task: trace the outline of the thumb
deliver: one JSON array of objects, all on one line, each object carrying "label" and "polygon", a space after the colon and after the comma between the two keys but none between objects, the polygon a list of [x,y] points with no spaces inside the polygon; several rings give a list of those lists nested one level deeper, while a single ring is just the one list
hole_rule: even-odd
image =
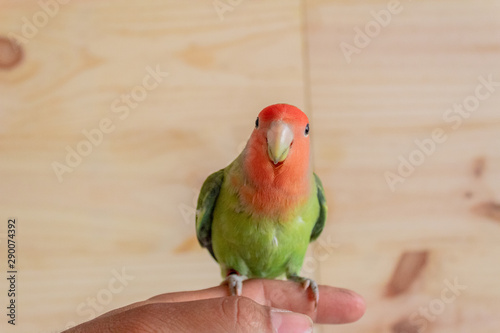
[{"label": "thumb", "polygon": [[[166,311],[162,311],[157,315],[165,318],[161,321],[170,322],[167,326],[176,328],[175,332],[239,332],[244,333],[248,332],[277,333],[299,333],[312,332],[313,321],[306,315],[273,308],[261,305],[246,297],[233,297],[209,299],[177,303],[160,303],[170,308]],[[168,318],[164,317],[168,313]]]}]

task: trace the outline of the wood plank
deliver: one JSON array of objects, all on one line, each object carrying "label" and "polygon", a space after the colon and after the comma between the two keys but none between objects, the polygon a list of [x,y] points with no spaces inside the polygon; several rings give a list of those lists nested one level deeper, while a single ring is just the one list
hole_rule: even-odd
[{"label": "wood plank", "polygon": [[[456,103],[469,103],[483,79],[499,80],[500,1],[457,2],[401,1],[401,11],[347,62],[340,46],[342,42],[354,45],[355,30],[374,20],[372,11],[388,10],[388,1],[353,2],[319,0],[303,1],[243,1],[220,17],[209,1],[182,2],[153,0],[143,1],[128,0],[116,5],[95,1],[69,2],[27,37],[22,25],[43,18],[43,10],[36,1],[0,1],[0,37],[21,36],[22,58],[14,67],[0,70],[0,139],[1,215],[18,218],[20,289],[18,331],[54,332],[109,310],[162,292],[209,287],[220,282],[218,266],[194,241],[194,207],[198,189],[207,175],[230,162],[244,146],[257,112],[265,105],[283,101],[299,106],[311,114],[316,170],[323,180],[331,209],[325,232],[310,249],[302,272],[323,283],[355,289],[367,299],[368,312],[359,323],[331,327],[317,326],[319,332],[446,332],[498,332],[499,292],[495,259],[500,255],[498,214],[500,96],[496,89],[465,118],[445,116]],[[385,290],[403,252],[429,252],[424,269],[401,294],[387,299]],[[83,130],[91,131],[97,144],[60,183],[51,165],[55,161],[66,164],[67,147],[85,149]],[[397,174],[400,158],[419,160],[417,140],[434,151],[392,190],[383,175],[388,171]],[[166,73],[157,86],[142,95],[144,80],[155,69]],[[130,278],[120,292],[108,294],[110,281],[123,270]],[[453,301],[443,302],[442,292],[456,281],[466,286]],[[447,139],[430,147],[428,143],[435,129],[442,129]],[[106,117],[113,129],[99,137],[95,130]],[[425,319],[418,311],[434,306],[435,319]],[[9,57],[8,49],[0,47],[0,63]],[[97,310],[89,306],[91,298],[100,299]],[[129,107],[121,96],[136,95]],[[3,245],[6,232],[0,227],[0,241]],[[0,251],[0,262],[6,262],[5,251]],[[2,320],[0,330],[12,329]]]},{"label": "wood plank", "polygon": [[[499,198],[500,153],[498,149],[500,125],[500,94],[497,87],[475,107],[473,97],[482,79],[500,81],[499,53],[500,27],[499,21],[500,5],[499,1],[462,2],[400,1],[398,12],[386,17],[391,22],[378,29],[371,11],[389,13],[388,1],[355,2],[314,0],[307,2],[307,31],[316,168],[323,180],[332,211],[323,237],[332,237],[339,245],[335,252],[323,261],[319,269],[321,282],[354,289],[366,297],[368,311],[359,323],[335,327],[323,327],[323,332],[467,332],[471,331],[496,332],[500,324],[496,315],[499,310],[497,281],[498,269],[494,262],[500,250],[497,240],[500,234],[500,226],[492,215],[477,210],[477,205],[497,205]],[[426,250],[429,254],[426,267],[406,291],[394,298],[387,298],[385,292],[401,253]],[[384,175],[387,171],[398,175],[399,157],[420,163],[390,189]],[[455,278],[468,288],[440,309],[441,294]],[[471,103],[470,118],[450,118],[449,111],[455,103]],[[373,37],[362,46],[362,37],[356,37],[355,28],[364,29],[367,24]],[[435,129],[442,129],[446,139],[439,143],[431,143]],[[417,311],[428,306],[436,315],[427,320]],[[356,52],[346,57],[341,45],[357,46]],[[427,145],[428,154],[422,153],[415,140]],[[477,175],[477,159],[483,160],[484,170]]]},{"label": "wood plank", "polygon": [[[97,1],[71,2],[60,6],[58,12],[25,43],[21,43],[25,58],[16,66],[0,72],[0,174],[3,189],[0,194],[0,215],[18,217],[20,288],[18,326],[19,331],[44,332],[61,330],[68,322],[80,323],[92,316],[87,301],[102,292],[99,313],[164,292],[202,288],[218,284],[221,280],[219,269],[208,253],[197,247],[181,247],[194,236],[194,208],[197,191],[206,177],[236,157],[250,133],[257,113],[267,105],[284,101],[304,107],[304,96],[301,21],[301,7],[299,1],[261,1],[243,2],[220,18],[210,1],[129,1],[114,4]],[[30,20],[42,10],[38,3],[0,1],[0,36],[23,35],[23,18]],[[112,272],[123,268],[135,278],[110,300],[105,298]],[[79,151],[92,150],[63,175],[60,183],[52,167],[54,161],[66,165],[67,147]],[[83,130],[91,132],[96,143],[88,147]],[[109,133],[98,134],[103,118]],[[150,71],[167,72],[156,81]],[[0,303],[5,304],[7,295],[1,292]],[[10,328],[2,319],[0,329]],[[0,259],[5,262],[5,251],[0,251]],[[128,103],[122,95],[131,95]]]}]

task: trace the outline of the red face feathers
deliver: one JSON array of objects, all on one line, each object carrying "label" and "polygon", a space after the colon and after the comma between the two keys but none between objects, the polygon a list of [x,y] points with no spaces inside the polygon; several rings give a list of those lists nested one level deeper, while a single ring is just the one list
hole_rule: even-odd
[{"label": "red face feathers", "polygon": [[283,210],[296,204],[309,194],[312,172],[310,160],[309,123],[307,116],[299,109],[293,106],[285,104],[276,104],[264,108],[259,114],[255,124],[255,128],[248,142],[243,155],[243,166],[245,181],[250,186],[245,186],[243,195],[257,211]]}]

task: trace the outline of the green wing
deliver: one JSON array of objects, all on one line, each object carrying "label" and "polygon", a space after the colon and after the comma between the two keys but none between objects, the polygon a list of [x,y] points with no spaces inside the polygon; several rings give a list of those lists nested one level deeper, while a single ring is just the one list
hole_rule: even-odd
[{"label": "green wing", "polygon": [[224,177],[224,169],[222,169],[210,175],[205,181],[202,186],[198,199],[196,214],[196,228],[197,238],[201,246],[207,248],[216,261],[212,245],[212,229],[213,213],[217,199],[218,198]]},{"label": "green wing", "polygon": [[312,231],[310,241],[313,241],[319,237],[324,228],[327,216],[327,208],[324,190],[322,183],[319,177],[314,173],[315,182],[317,187],[317,195],[320,206],[320,210],[318,218]]}]

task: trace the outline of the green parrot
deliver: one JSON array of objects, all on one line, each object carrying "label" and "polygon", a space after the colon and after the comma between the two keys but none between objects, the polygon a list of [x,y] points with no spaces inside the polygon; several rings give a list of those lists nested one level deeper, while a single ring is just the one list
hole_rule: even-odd
[{"label": "green parrot", "polygon": [[242,281],[246,278],[276,278],[286,275],[287,279],[301,283],[305,289],[310,288],[313,294],[316,307],[319,300],[319,292],[317,284],[314,280],[299,276],[308,245],[320,235],[324,227],[327,215],[327,209],[323,186],[319,178],[312,170],[310,151],[309,126],[308,117],[299,109],[289,104],[276,104],[264,108],[259,114],[255,122],[255,127],[243,151],[230,165],[210,175],[203,184],[198,199],[196,215],[196,230],[199,243],[208,250],[220,266],[222,276],[229,285],[231,295],[241,295]]}]

